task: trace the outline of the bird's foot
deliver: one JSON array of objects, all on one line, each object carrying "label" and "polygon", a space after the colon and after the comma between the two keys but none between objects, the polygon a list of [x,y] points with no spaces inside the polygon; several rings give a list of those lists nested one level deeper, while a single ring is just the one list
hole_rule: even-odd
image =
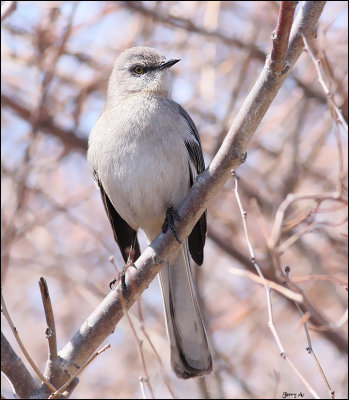
[{"label": "bird's foot", "polygon": [[127,262],[124,267],[123,267],[119,278],[115,278],[110,282],[109,286],[112,291],[113,289],[113,287],[118,280],[120,279],[121,284],[121,288],[122,294],[125,294],[126,292],[126,271],[127,271],[129,267],[134,266],[132,267],[136,268],[132,259],[129,258]]},{"label": "bird's foot", "polygon": [[177,233],[175,227],[175,220],[180,220],[180,218],[179,216],[172,206],[171,207],[167,209],[166,214],[165,220],[161,228],[162,232],[165,233],[167,232],[168,228],[170,228],[176,239],[180,244],[181,242],[178,238]]}]

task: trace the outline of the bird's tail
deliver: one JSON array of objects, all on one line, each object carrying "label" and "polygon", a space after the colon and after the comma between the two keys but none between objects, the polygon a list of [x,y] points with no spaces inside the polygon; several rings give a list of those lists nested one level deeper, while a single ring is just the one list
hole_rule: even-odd
[{"label": "bird's tail", "polygon": [[189,254],[187,241],[185,243],[180,250],[179,256],[174,263],[170,263],[162,268],[159,275],[165,310],[167,330],[171,347],[171,359],[172,367],[177,376],[185,379],[204,375],[210,373],[212,369],[212,360],[208,345],[206,333],[203,323],[199,307],[190,264]]}]

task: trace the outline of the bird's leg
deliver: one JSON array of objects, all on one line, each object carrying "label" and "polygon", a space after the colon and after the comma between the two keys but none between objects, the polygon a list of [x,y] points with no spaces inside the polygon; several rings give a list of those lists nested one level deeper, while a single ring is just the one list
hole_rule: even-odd
[{"label": "bird's leg", "polygon": [[134,231],[132,237],[130,248],[126,265],[123,267],[120,278],[121,280],[121,287],[123,294],[126,290],[126,273],[127,269],[131,266],[134,266],[134,256],[135,252],[134,248],[137,235],[137,231]]},{"label": "bird's leg", "polygon": [[[128,257],[127,261],[125,265],[122,269],[120,276],[121,285],[122,293],[125,293],[126,289],[126,277],[125,277],[127,269],[131,266],[134,266],[134,256],[135,252],[134,248],[137,235],[137,231],[134,231],[132,237],[131,242],[130,249],[128,253]],[[109,286],[111,290],[112,286],[116,283],[117,279],[115,278],[110,282]]]},{"label": "bird's leg", "polygon": [[167,209],[166,214],[165,220],[161,228],[162,232],[165,233],[167,232],[168,228],[170,228],[176,239],[180,244],[181,242],[178,238],[174,223],[175,223],[175,220],[180,220],[180,218],[179,216],[172,206],[171,207]]}]

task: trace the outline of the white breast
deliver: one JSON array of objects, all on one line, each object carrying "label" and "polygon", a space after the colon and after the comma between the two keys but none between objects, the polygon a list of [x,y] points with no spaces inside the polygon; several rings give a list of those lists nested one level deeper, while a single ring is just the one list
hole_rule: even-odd
[{"label": "white breast", "polygon": [[[96,169],[106,192],[119,215],[134,229],[142,228],[150,240],[159,233],[166,211],[171,205],[176,209],[189,190],[189,157],[183,139],[190,137],[189,129],[185,121],[172,103],[163,98],[155,98],[150,96],[136,95],[125,101],[115,109],[102,114],[90,135],[88,159],[92,167]],[[133,112],[136,106],[141,111],[137,113]],[[141,101],[142,107],[138,107]]]}]

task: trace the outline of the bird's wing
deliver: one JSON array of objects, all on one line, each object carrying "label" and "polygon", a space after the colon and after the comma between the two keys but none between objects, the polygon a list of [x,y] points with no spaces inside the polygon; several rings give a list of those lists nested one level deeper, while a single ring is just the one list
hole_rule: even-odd
[{"label": "bird's wing", "polygon": [[113,231],[114,238],[120,249],[122,256],[126,264],[129,254],[129,250],[133,240],[134,242],[134,249],[135,253],[132,261],[136,261],[140,254],[140,249],[137,237],[136,236],[137,232],[128,225],[126,221],[122,219],[115,209],[105,191],[96,171],[93,171],[94,178],[98,185],[100,190],[103,203],[109,220]]},{"label": "bird's wing", "polygon": [[[189,167],[190,171],[190,183],[192,187],[194,179],[197,175],[204,171],[205,167],[201,143],[197,129],[193,121],[187,112],[178,104],[181,116],[185,119],[189,126],[192,137],[184,142],[190,157]],[[203,261],[203,250],[205,243],[207,229],[206,214],[206,210],[196,224],[188,238],[189,250],[193,259],[197,265],[201,265]]]}]

